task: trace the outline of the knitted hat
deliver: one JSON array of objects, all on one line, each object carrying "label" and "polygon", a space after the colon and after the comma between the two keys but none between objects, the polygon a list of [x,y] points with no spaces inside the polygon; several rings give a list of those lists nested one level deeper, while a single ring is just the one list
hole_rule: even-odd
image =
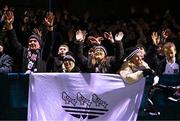
[{"label": "knitted hat", "polygon": [[139,52],[140,52],[140,48],[136,47],[132,47],[134,48],[131,48],[127,50],[126,51],[126,55],[127,55],[125,59],[123,60],[126,61],[130,60],[133,56]]},{"label": "knitted hat", "polygon": [[41,37],[36,34],[32,34],[29,38],[29,40],[32,39],[36,39],[42,47],[42,42]]},{"label": "knitted hat", "polygon": [[95,46],[94,48],[96,52],[96,49],[100,49],[104,51],[105,55],[107,55],[107,51],[106,51],[105,47],[98,45],[100,46]]},{"label": "knitted hat", "polygon": [[64,55],[63,61],[69,60],[73,60],[71,61],[75,62],[75,59],[70,55],[66,55],[65,57]]}]

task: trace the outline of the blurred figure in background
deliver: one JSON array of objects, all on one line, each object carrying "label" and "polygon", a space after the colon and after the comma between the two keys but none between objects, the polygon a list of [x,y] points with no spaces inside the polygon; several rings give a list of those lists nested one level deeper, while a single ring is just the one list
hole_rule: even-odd
[{"label": "blurred figure in background", "polygon": [[12,72],[13,64],[13,59],[8,55],[4,53],[4,45],[2,41],[0,41],[0,73],[5,73]]}]

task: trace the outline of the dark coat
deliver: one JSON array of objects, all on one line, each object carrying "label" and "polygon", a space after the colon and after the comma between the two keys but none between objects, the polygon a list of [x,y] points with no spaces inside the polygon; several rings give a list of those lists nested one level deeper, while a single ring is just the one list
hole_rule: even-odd
[{"label": "dark coat", "polygon": [[[17,70],[20,72],[26,72],[27,68],[28,61],[27,56],[27,48],[23,47],[19,41],[18,41],[15,30],[8,30],[6,34],[8,35],[6,35],[8,38],[8,43],[11,48],[11,51],[12,49],[14,54],[11,56],[14,56],[18,61],[18,65],[20,65],[20,68]],[[52,34],[52,32],[48,32],[46,41],[43,43],[45,44],[40,46],[43,48],[41,48],[39,56],[37,63],[37,72],[46,72],[46,65],[48,57],[49,57],[50,49],[52,43],[51,39],[48,38],[51,38]]]},{"label": "dark coat", "polygon": [[156,49],[157,49],[157,46],[155,45],[150,45],[147,51],[147,53],[144,59],[145,61],[146,62],[147,62],[150,68],[154,70],[156,70],[157,67],[164,57],[165,56],[159,56]]},{"label": "dark coat", "polygon": [[[114,44],[115,52],[115,56],[106,56],[104,62],[105,66],[107,70],[105,73],[116,73],[116,69],[117,70],[119,69],[121,64],[122,64],[122,60],[121,60],[124,54],[124,50],[122,42],[115,42]],[[77,63],[79,68],[84,72],[93,73],[95,72],[95,68],[91,66],[89,66],[89,60],[85,55],[84,57],[83,48],[83,43],[81,42],[75,42],[75,51],[74,51],[76,56],[75,56],[78,61]]]},{"label": "dark coat", "polygon": [[13,60],[10,56],[6,54],[2,54],[1,56],[0,54],[0,73],[7,73],[12,71],[13,61]]},{"label": "dark coat", "polygon": [[61,68],[61,67],[63,63],[63,56],[62,58],[54,57],[50,57],[49,61],[48,59],[47,70],[49,72],[58,72],[58,69]]},{"label": "dark coat", "polygon": [[[66,71],[64,72],[67,73],[77,73],[75,72],[79,73],[82,71],[78,68],[80,67],[75,66],[70,72]],[[63,72],[65,71],[61,68],[59,68],[58,72]]]}]

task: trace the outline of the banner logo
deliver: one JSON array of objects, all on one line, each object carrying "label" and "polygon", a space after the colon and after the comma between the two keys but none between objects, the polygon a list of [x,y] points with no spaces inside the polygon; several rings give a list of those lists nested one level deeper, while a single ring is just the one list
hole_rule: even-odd
[{"label": "banner logo", "polygon": [[63,91],[62,94],[62,100],[64,100],[64,105],[61,107],[67,112],[71,115],[77,118],[84,119],[93,119],[105,114],[108,110],[107,108],[108,104],[103,100],[95,94],[92,94],[90,98],[89,99],[82,95],[80,92],[76,93],[76,96],[74,97],[69,96],[67,93],[68,92]]}]

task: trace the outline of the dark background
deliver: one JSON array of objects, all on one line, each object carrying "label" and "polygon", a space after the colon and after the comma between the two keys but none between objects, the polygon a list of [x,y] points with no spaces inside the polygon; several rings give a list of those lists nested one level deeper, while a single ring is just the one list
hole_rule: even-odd
[{"label": "dark background", "polygon": [[80,15],[88,11],[95,17],[99,17],[99,18],[108,16],[112,15],[123,16],[121,17],[127,16],[130,12],[133,7],[137,14],[139,14],[143,13],[145,8],[149,9],[151,13],[155,14],[162,15],[164,14],[166,10],[170,10],[171,14],[179,16],[179,8],[178,0],[0,0],[1,7],[3,4],[7,4],[15,7],[16,9],[17,10],[22,11],[22,8],[27,8],[29,7],[34,8],[38,8],[51,9],[55,10],[58,9],[63,10],[61,9],[66,9],[71,13],[76,15]]},{"label": "dark background", "polygon": [[[0,0],[0,10],[6,4],[11,6],[15,8],[16,13],[21,14],[21,16],[25,9],[29,8],[40,9],[62,10],[66,9],[72,14],[82,16],[87,11],[91,12],[92,17],[101,18],[111,17],[116,16],[124,18],[130,15],[131,10],[135,10],[135,14],[142,15],[147,7],[152,15],[164,15],[169,9],[169,12],[180,20],[180,12],[179,7],[178,0]],[[27,104],[28,96],[27,98],[28,86],[28,81],[27,77],[17,74],[12,75],[8,75],[9,77],[5,76],[0,78],[0,82],[5,84],[0,84],[0,92],[3,98],[3,102],[1,106],[0,115],[5,117],[1,119],[8,119],[27,120]],[[176,103],[168,103],[168,106],[166,103],[160,102],[159,109],[163,110],[161,117],[150,117],[144,114],[143,110],[146,103],[145,104],[146,99],[142,101],[143,104],[140,110],[139,116],[139,120],[165,120],[170,120],[174,119],[179,120],[180,115],[178,111],[179,107]],[[147,89],[145,93],[147,96]],[[173,80],[168,80],[171,82]],[[3,107],[4,109],[6,111],[3,111]],[[176,21],[179,23],[180,21]]]}]

